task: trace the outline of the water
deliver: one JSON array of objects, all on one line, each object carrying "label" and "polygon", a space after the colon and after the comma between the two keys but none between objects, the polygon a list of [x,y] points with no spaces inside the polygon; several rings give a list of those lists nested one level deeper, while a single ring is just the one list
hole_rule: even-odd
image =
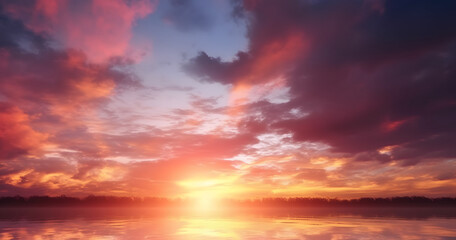
[{"label": "water", "polygon": [[0,239],[177,239],[307,239],[316,240],[325,239],[340,240],[345,239],[438,239],[456,239],[456,214],[454,209],[432,210],[413,209],[403,210],[384,210],[380,209],[372,210],[310,210],[288,213],[283,211],[261,212],[248,212],[225,214],[196,214],[174,213],[147,209],[45,209],[0,209]]}]

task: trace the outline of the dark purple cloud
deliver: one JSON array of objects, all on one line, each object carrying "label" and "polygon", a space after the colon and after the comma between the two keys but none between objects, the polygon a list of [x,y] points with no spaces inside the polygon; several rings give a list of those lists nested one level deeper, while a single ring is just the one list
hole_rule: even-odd
[{"label": "dark purple cloud", "polygon": [[[285,78],[290,89],[291,99],[289,103],[281,105],[281,114],[270,103],[259,109],[273,129],[293,133],[295,141],[310,141],[328,143],[334,152],[348,153],[360,160],[373,160],[388,161],[392,159],[403,160],[412,164],[422,159],[455,158],[456,130],[456,63],[456,29],[453,25],[456,21],[456,3],[451,1],[440,2],[418,1],[357,1],[287,1],[277,5],[275,1],[246,1],[238,3],[235,16],[244,16],[249,23],[248,31],[249,47],[248,52],[240,52],[237,58],[230,62],[223,62],[220,58],[210,56],[202,52],[183,66],[186,71],[204,81],[235,85],[249,77],[249,83],[262,84],[281,73]],[[282,57],[262,75],[252,75],[253,70],[265,57],[265,49],[274,44],[285,43],[297,35],[306,47],[296,48],[296,53],[283,64]],[[289,118],[290,109],[299,109],[305,116]],[[390,150],[377,152],[388,146]]]}]

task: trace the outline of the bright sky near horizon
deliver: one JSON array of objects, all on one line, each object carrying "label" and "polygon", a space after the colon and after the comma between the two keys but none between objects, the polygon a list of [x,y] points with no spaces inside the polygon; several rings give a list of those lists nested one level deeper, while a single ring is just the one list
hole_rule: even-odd
[{"label": "bright sky near horizon", "polygon": [[282,1],[266,0],[114,0],[20,0],[0,2],[0,191],[0,195],[54,195],[85,196],[89,194],[128,196],[201,197],[209,198],[230,197],[242,198],[288,196],[353,198],[366,196],[383,197],[403,195],[456,196],[456,33],[456,1],[392,0],[296,0]]}]

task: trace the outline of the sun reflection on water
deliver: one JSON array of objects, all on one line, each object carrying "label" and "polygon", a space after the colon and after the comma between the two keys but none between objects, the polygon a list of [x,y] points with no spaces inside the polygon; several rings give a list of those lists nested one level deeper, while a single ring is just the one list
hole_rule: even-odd
[{"label": "sun reflection on water", "polygon": [[[66,216],[61,219],[21,220],[9,220],[5,217],[0,218],[0,240],[13,239],[172,239],[176,240],[187,239],[309,239],[317,240],[330,239],[451,239],[456,239],[456,218],[430,218],[420,219],[412,218],[366,217],[350,215],[300,216],[281,216],[241,213],[228,216],[212,215],[170,215],[140,210],[136,213],[131,215],[119,215],[114,208],[107,216],[97,213],[93,216]],[[97,211],[90,209],[91,212]]]}]

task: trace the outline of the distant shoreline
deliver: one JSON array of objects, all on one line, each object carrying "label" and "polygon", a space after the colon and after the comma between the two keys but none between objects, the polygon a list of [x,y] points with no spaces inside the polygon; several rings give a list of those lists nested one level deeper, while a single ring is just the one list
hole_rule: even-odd
[{"label": "distant shoreline", "polygon": [[[373,198],[360,198],[345,200],[330,198],[306,198],[302,197],[280,198],[235,199],[218,199],[215,204],[222,207],[244,209],[244,208],[253,209],[291,209],[322,208],[422,208],[456,208],[456,198],[449,197],[431,198],[416,196],[409,197]],[[19,207],[125,207],[170,208],[187,208],[193,206],[195,201],[194,199],[147,197],[142,198],[138,197],[95,196],[92,195],[84,198],[80,198],[63,196],[38,196],[24,197],[20,196],[0,197],[0,208]]]},{"label": "distant shoreline", "polygon": [[184,218],[188,217],[205,218],[209,217],[224,218],[276,218],[287,219],[332,217],[345,218],[355,218],[357,217],[375,219],[382,218],[422,220],[434,218],[452,219],[456,218],[456,207],[312,207],[290,208],[222,208],[212,211],[201,211],[189,207],[185,208],[159,207],[134,207],[136,206],[124,207],[120,206],[116,207],[112,206],[106,207],[99,206],[95,207],[80,206],[76,207],[53,207],[49,206],[43,207],[32,207],[6,207],[0,208],[0,221],[11,221],[34,220],[39,221],[48,219],[57,220],[83,219],[88,220],[111,219],[133,219],[156,218]]}]

